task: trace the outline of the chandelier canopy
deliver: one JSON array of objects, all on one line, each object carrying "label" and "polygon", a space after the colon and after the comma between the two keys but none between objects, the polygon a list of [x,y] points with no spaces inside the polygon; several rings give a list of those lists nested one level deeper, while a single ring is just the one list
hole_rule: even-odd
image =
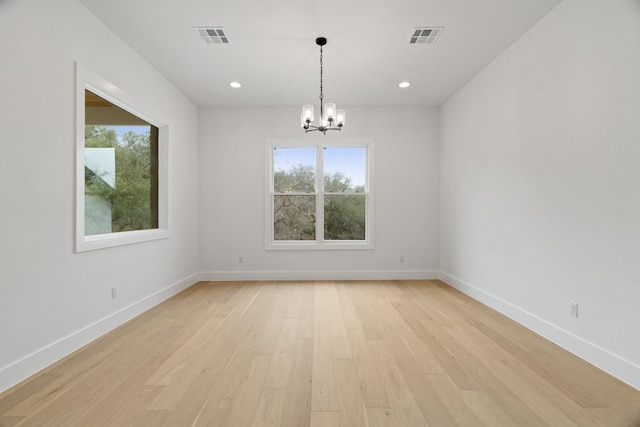
[{"label": "chandelier canopy", "polygon": [[315,42],[320,48],[320,110],[319,125],[312,124],[314,120],[314,109],[313,105],[309,104],[303,106],[301,116],[301,124],[306,133],[314,131],[318,131],[324,134],[329,130],[341,130],[345,122],[345,118],[346,114],[344,110],[336,110],[336,105],[333,103],[328,103],[323,106],[324,99],[323,90],[323,47],[327,42],[326,37],[318,37]]}]

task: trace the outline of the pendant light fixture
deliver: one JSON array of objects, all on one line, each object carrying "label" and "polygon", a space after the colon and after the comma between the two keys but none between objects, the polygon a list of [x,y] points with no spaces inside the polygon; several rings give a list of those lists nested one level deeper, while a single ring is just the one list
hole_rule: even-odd
[{"label": "pendant light fixture", "polygon": [[324,134],[329,130],[336,130],[340,131],[345,122],[345,110],[336,110],[336,105],[332,103],[328,103],[323,106],[324,99],[323,90],[323,46],[327,44],[327,39],[323,37],[318,37],[315,42],[320,48],[320,112],[319,125],[312,124],[314,120],[314,106],[309,104],[302,107],[301,120],[301,124],[306,133],[314,131],[318,131]]}]

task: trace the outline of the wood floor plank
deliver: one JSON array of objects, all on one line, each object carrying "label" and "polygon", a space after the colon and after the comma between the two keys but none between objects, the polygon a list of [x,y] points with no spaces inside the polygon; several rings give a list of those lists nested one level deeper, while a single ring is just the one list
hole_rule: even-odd
[{"label": "wood floor plank", "polygon": [[69,426],[81,426],[99,425],[107,419],[114,425],[124,425],[136,418],[135,414],[140,412],[164,390],[165,386],[145,386],[145,382],[148,377],[166,358],[167,354],[156,353],[143,364],[130,376],[110,393],[106,394],[104,399],[96,399],[97,403],[90,411],[70,422]]},{"label": "wood floor plank", "polygon": [[331,333],[329,312],[327,307],[329,303],[324,286],[315,286],[314,309],[313,359],[312,370],[312,411],[325,412],[329,412],[338,411],[338,398],[331,342]]},{"label": "wood floor plank", "polygon": [[[592,366],[539,336],[531,333],[527,329],[464,295],[457,293],[447,286],[439,282],[438,286],[442,289],[443,302],[447,300],[450,308],[464,303],[464,310],[456,310],[458,314],[466,319],[469,324],[473,324],[477,330],[499,345],[543,378],[552,378],[554,383],[562,383],[562,390],[583,407],[599,407],[613,405],[626,398],[618,395],[619,391],[625,394],[624,387],[614,386],[614,389],[603,392],[595,392],[590,385],[599,378],[599,371]],[[603,387],[609,386],[607,382]]]},{"label": "wood floor plank", "polygon": [[303,291],[304,287],[296,283],[285,283],[285,285],[289,285],[293,288],[290,301],[288,305],[285,317],[290,318],[300,318],[301,314],[303,299]]},{"label": "wood floor plank", "polygon": [[[56,385],[52,388],[52,383],[58,383],[61,375],[54,375],[50,373],[44,372],[40,375],[37,375],[17,386],[10,389],[5,392],[6,397],[0,400],[0,414],[7,414],[21,403],[23,403],[33,396],[45,389],[55,390]],[[20,410],[16,410],[16,412],[20,412]]]},{"label": "wood floor plank", "polygon": [[590,423],[587,425],[592,425],[600,427],[608,426],[625,427],[636,427],[640,426],[640,411],[634,410],[635,414],[631,413],[630,411],[618,412],[610,408],[587,408],[586,410],[590,417],[589,419]]},{"label": "wood floor plank", "polygon": [[352,351],[364,404],[366,408],[389,408],[389,402],[386,390],[379,370],[375,361],[374,352],[370,340],[367,339],[361,320],[354,310],[346,308],[343,315],[348,332]]},{"label": "wood floor plank", "polygon": [[286,397],[286,390],[282,388],[265,387],[259,404],[254,416],[251,427],[276,426],[282,426],[282,410]]},{"label": "wood floor plank", "polygon": [[[489,339],[483,334],[479,333],[475,327],[467,323],[457,313],[443,310],[444,306],[439,305],[438,301],[432,301],[433,313],[436,318],[440,317],[444,312],[449,313],[445,321],[448,325],[446,329],[450,331],[450,335],[460,343],[474,349],[474,356],[500,380],[504,387],[510,390],[538,415],[545,419],[553,420],[552,425],[561,426],[575,426],[576,424],[561,408],[566,408],[570,400],[564,394],[554,393],[554,389],[537,380],[536,376],[520,363],[518,359],[506,352],[495,342]],[[499,369],[507,365],[512,369]],[[460,337],[464,337],[464,344],[459,341]]]},{"label": "wood floor plank", "polygon": [[202,325],[200,328],[191,334],[193,335],[171,355],[147,380],[146,385],[164,385],[171,384],[175,376],[180,376],[185,368],[190,362],[194,354],[200,353],[211,336],[215,334],[224,321],[224,318],[212,317]]},{"label": "wood floor plank", "polygon": [[368,286],[359,286],[356,284],[348,282],[341,282],[338,287],[340,298],[340,304],[348,306],[348,310],[343,310],[343,315],[350,313],[356,316],[360,322],[360,326],[366,339],[382,339],[383,335],[379,329],[377,323],[373,320],[377,315],[376,306],[371,304],[377,299],[374,295],[382,295],[381,289],[370,290],[372,294],[369,298],[361,293],[370,291]]},{"label": "wood floor plank", "polygon": [[[431,301],[430,309],[448,313],[456,325],[464,329],[458,335],[476,341],[477,356],[483,358],[488,366],[507,384],[515,391],[526,398],[529,405],[549,419],[553,420],[554,425],[591,425],[593,418],[584,408],[592,407],[595,401],[625,415],[631,419],[634,405],[617,405],[621,401],[625,401],[627,391],[634,391],[630,387],[620,384],[612,388],[616,390],[607,390],[608,386],[616,383],[606,382],[597,394],[589,384],[601,373],[588,364],[545,340],[512,322],[505,322],[504,316],[487,309],[469,298],[451,293],[448,287],[440,286],[441,291],[438,301]],[[585,373],[576,373],[568,376],[575,383],[571,386],[558,388],[556,382],[549,380],[558,374],[548,375],[547,368],[557,371],[562,363],[571,365],[569,371],[575,369],[586,369]],[[540,355],[538,347],[545,348],[545,352],[558,352],[560,359],[548,360],[552,366],[544,367],[538,364],[549,359],[545,356],[533,358],[532,354]],[[452,311],[451,307],[464,303],[464,309]],[[496,369],[508,364],[512,369]],[[576,386],[582,388],[578,392]]]},{"label": "wood floor plank", "polygon": [[368,427],[403,427],[399,422],[396,417],[393,410],[390,408],[366,408],[367,424]]},{"label": "wood floor plank", "polygon": [[166,425],[166,419],[169,417],[170,413],[169,411],[146,411],[141,413],[139,419],[134,420],[130,423],[125,424],[125,426],[146,427],[155,427],[159,426]]},{"label": "wood floor plank", "polygon": [[352,359],[335,359],[335,370],[336,380],[339,398],[339,414],[341,426],[360,427],[366,426],[366,417],[363,397],[362,396],[358,378],[357,370]]},{"label": "wood floor plank", "polygon": [[463,390],[462,392],[466,403],[473,411],[476,416],[480,418],[485,425],[490,426],[536,426],[535,422],[527,422],[515,419],[507,408],[498,401],[497,401],[488,393],[482,390]]},{"label": "wood floor plank", "polygon": [[294,345],[293,362],[287,386],[287,398],[282,411],[282,426],[298,427],[299,426],[308,426],[310,423],[310,418],[312,399],[312,383],[313,343],[312,338],[306,337],[298,337]]},{"label": "wood floor plank", "polygon": [[297,338],[296,333],[299,320],[294,318],[289,318],[284,320],[284,325],[280,334],[277,339],[266,383],[266,387],[275,388],[282,388],[287,386],[291,373],[294,360],[295,345]]},{"label": "wood floor plank", "polygon": [[[246,294],[244,299],[238,302],[238,308],[230,312],[228,316],[220,320],[212,320],[208,335],[205,328],[198,346],[198,350],[193,352],[185,352],[177,351],[175,355],[181,356],[185,353],[186,359],[179,357],[172,358],[172,361],[179,363],[176,374],[172,375],[172,382],[168,384],[162,395],[147,408],[151,410],[173,410],[181,400],[185,400],[185,395],[190,394],[195,384],[204,383],[215,380],[225,368],[241,344],[246,333],[255,321],[256,317],[269,310],[274,301],[263,286],[250,286],[250,292]],[[163,365],[162,369],[172,369]],[[253,303],[258,305],[252,308]]]},{"label": "wood floor plank", "polygon": [[338,412],[321,412],[313,411],[311,414],[311,420],[310,427],[340,427],[340,420]]},{"label": "wood floor plank", "polygon": [[231,427],[236,426],[247,426],[251,425],[261,399],[272,356],[268,355],[256,355],[253,358],[242,380],[235,390],[234,396],[226,415],[211,421],[202,416],[194,427],[214,426],[218,425]]},{"label": "wood floor plank", "polygon": [[364,426],[539,426],[636,427],[640,425],[640,393],[438,280],[389,280],[383,281],[201,282],[146,312],[0,395],[0,426],[222,426],[229,427],[273,425],[297,427]]},{"label": "wood floor plank", "polygon": [[28,417],[25,416],[0,416],[0,426],[3,427],[13,427],[18,425]]},{"label": "wood floor plank", "polygon": [[[31,408],[20,405],[12,409],[24,412],[20,415],[28,415],[23,424],[28,425],[70,425],[90,412],[117,388],[139,369],[145,366],[152,366],[158,358],[154,352],[141,352],[139,347],[135,347],[128,339],[135,338],[145,347],[156,348],[174,332],[169,329],[162,329],[153,333],[136,330],[124,340],[128,345],[108,347],[108,351],[97,352],[91,351],[74,355],[70,361],[80,361],[74,376],[68,374],[72,369],[73,365],[61,364],[59,373],[66,372],[67,374],[61,374],[59,383],[54,382],[51,386],[55,388],[51,391],[46,390],[46,397],[38,393],[37,403]],[[97,346],[104,349],[104,342],[109,340],[99,340]],[[115,349],[119,353],[117,358],[111,351]],[[89,355],[85,358],[79,356],[83,353]],[[24,402],[32,402],[30,397]],[[85,388],[90,385],[89,391]]]},{"label": "wood floor plank", "polygon": [[301,288],[302,300],[300,304],[298,332],[297,333],[298,337],[313,338],[314,334],[314,320],[315,292],[314,288],[322,282],[299,282],[295,285]]},{"label": "wood floor plank", "polygon": [[335,283],[331,283],[327,290],[327,305],[328,315],[331,320],[329,324],[331,331],[331,342],[332,354],[334,359],[352,359],[352,353],[346,328]]},{"label": "wood floor plank", "polygon": [[384,329],[385,339],[390,345],[396,357],[412,357],[417,360],[425,374],[448,374],[456,383],[460,389],[476,389],[480,386],[458,361],[457,357],[438,340],[435,335],[416,319],[403,317],[406,313],[399,312],[397,307],[404,307],[398,303],[378,302],[378,311],[380,318],[380,322],[389,322],[392,326],[388,326]]},{"label": "wood floor plank", "polygon": [[458,389],[453,381],[448,375],[442,374],[432,374],[426,376],[428,381],[430,382],[442,401],[446,406],[447,410],[455,420],[457,425],[471,427],[481,427],[486,425],[481,420],[466,403],[462,392]]},{"label": "wood floor plank", "polygon": [[419,317],[414,313],[417,309],[413,301],[407,301],[400,304],[393,304],[405,317],[410,317],[412,321],[424,324],[431,323],[429,329],[436,339],[456,357],[458,363],[473,379],[479,385],[479,389],[490,391],[493,398],[499,398],[498,403],[509,409],[510,413],[519,425],[526,425],[526,423],[537,423],[544,426],[544,423],[538,414],[528,406],[526,401],[511,390],[507,384],[503,382],[497,377],[495,372],[484,364],[482,359],[476,356],[477,346],[463,344],[458,341],[452,332],[439,326],[437,320],[429,321],[425,317],[421,317],[422,322],[418,321]]},{"label": "wood floor plank", "polygon": [[404,426],[427,426],[429,425],[416,401],[412,391],[408,387],[400,370],[396,364],[391,352],[386,343],[381,341],[373,341],[372,345],[374,346],[376,362],[381,372],[391,407],[393,408],[399,423]]},{"label": "wood floor plank", "polygon": [[[254,335],[246,333],[254,326],[256,319],[264,319],[265,314],[270,312],[274,307],[277,297],[278,290],[269,284],[257,289],[251,299],[251,303],[245,305],[242,311],[231,313],[223,325],[213,334],[199,353],[194,355],[193,359],[181,377],[175,383],[169,384],[163,393],[162,400],[156,401],[149,409],[171,410],[171,414],[164,423],[168,426],[189,425],[195,421],[205,405],[208,394],[214,384],[218,384],[226,369],[244,345],[248,346],[247,352],[255,352],[256,340]],[[235,323],[228,320],[236,318]]]},{"label": "wood floor plank", "polygon": [[235,397],[237,390],[251,367],[258,345],[256,338],[252,336],[245,336],[242,343],[234,354],[215,384],[211,385],[211,389],[194,422],[193,425],[219,426],[222,421],[226,418],[228,414]]},{"label": "wood floor plank", "polygon": [[443,401],[439,392],[428,380],[426,376],[422,374],[418,363],[412,358],[394,358],[395,361],[402,375],[407,386],[420,408],[429,425],[438,426],[454,426],[458,424],[448,409],[449,406]]}]

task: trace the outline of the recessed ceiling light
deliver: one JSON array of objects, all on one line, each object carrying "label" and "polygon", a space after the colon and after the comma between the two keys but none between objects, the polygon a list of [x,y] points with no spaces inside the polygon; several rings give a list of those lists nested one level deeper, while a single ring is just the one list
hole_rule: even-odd
[{"label": "recessed ceiling light", "polygon": [[234,81],[235,82],[231,82],[230,85],[233,88],[240,88],[241,86],[242,85],[238,82]]},{"label": "recessed ceiling light", "polygon": [[410,82],[404,81],[398,84],[400,85],[397,85],[401,88],[406,88],[410,86]]}]

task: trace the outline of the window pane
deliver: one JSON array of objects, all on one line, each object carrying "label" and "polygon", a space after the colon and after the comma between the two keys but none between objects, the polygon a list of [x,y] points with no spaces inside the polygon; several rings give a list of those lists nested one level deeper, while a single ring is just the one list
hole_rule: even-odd
[{"label": "window pane", "polygon": [[341,195],[326,195],[324,198],[324,235],[325,240],[365,240],[366,206],[366,195],[362,194],[343,194]]},{"label": "window pane", "polygon": [[274,240],[278,241],[289,240],[296,241],[316,239],[316,199],[315,195],[304,196],[288,195],[276,195],[274,198]]},{"label": "window pane", "polygon": [[274,164],[274,192],[279,193],[299,192],[306,193],[311,193],[315,192],[316,182],[316,150],[312,147],[307,147],[303,148],[274,148],[274,154],[273,158]]},{"label": "window pane", "polygon": [[366,172],[367,156],[366,147],[326,147],[324,150],[324,180],[325,192],[338,193],[364,193],[366,184]]},{"label": "window pane", "polygon": [[158,228],[158,128],[146,122],[132,114],[87,91],[85,98],[86,125],[85,132],[85,235],[91,235]]}]

